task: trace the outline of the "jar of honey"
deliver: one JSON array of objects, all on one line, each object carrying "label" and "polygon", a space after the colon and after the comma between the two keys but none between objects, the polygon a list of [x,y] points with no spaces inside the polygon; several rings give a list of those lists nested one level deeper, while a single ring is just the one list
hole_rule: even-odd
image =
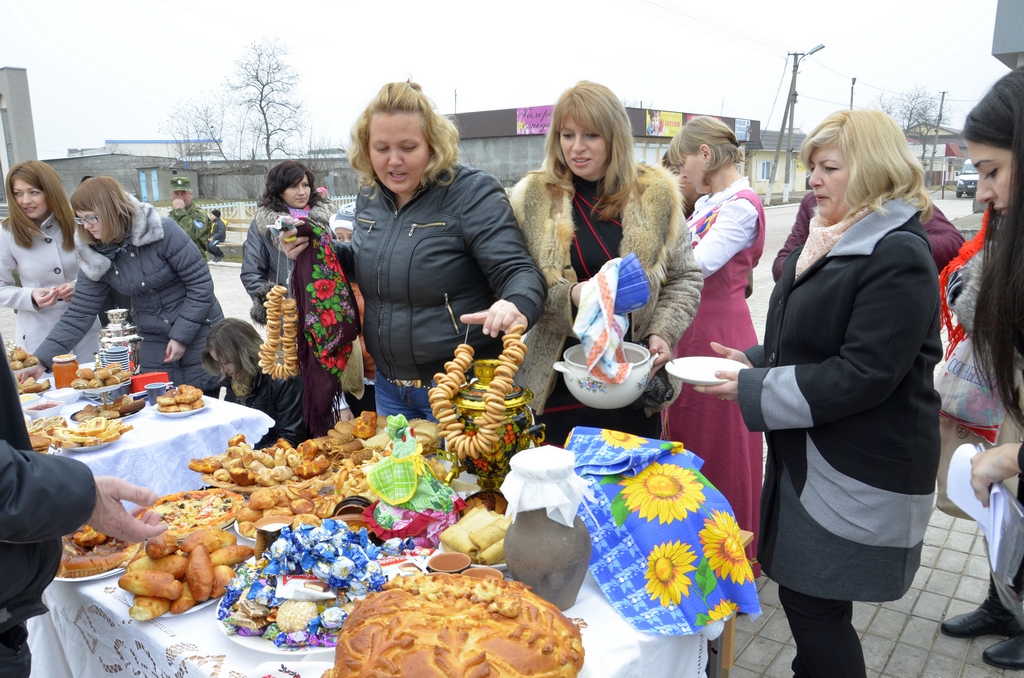
[{"label": "jar of honey", "polygon": [[79,367],[75,354],[65,354],[54,356],[52,364],[52,371],[54,376],[55,388],[59,389],[69,387],[76,378],[76,373]]}]

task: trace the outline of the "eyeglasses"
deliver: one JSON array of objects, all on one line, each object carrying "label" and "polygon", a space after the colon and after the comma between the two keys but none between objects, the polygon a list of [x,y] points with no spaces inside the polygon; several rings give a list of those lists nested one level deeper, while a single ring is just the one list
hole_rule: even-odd
[{"label": "eyeglasses", "polygon": [[85,217],[75,217],[74,220],[77,225],[85,226],[86,224],[91,225],[97,225],[100,221],[100,217],[97,215],[90,215]]}]

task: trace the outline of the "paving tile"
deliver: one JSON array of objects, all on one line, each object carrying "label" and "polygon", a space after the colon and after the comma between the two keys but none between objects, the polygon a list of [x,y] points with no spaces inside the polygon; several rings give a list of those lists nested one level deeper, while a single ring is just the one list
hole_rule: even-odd
[{"label": "paving tile", "polygon": [[[996,678],[1003,675],[1006,672],[987,665],[981,666],[966,664],[961,674],[961,678]],[[1016,672],[1005,675],[1016,675]]]},{"label": "paving tile", "polygon": [[887,601],[881,604],[884,609],[890,609],[909,614],[916,602],[917,598],[920,594],[919,590],[911,588],[902,598],[896,601]]},{"label": "paving tile", "polygon": [[952,637],[944,635],[940,631],[936,636],[931,649],[932,653],[941,653],[957,659],[962,663],[966,660],[969,645],[969,641],[965,639]]},{"label": "paving tile", "polygon": [[930,527],[935,527],[949,530],[953,525],[956,519],[954,517],[942,512],[938,510],[933,510],[928,523]]},{"label": "paving tile", "polygon": [[968,554],[964,552],[955,551],[943,548],[940,552],[935,565],[936,569],[941,569],[957,573],[962,573],[966,565]]},{"label": "paving tile", "polygon": [[949,532],[947,529],[929,526],[926,530],[923,540],[923,544],[940,547],[944,544]]},{"label": "paving tile", "polygon": [[991,571],[987,557],[983,555],[972,555],[968,559],[968,563],[965,569],[964,574],[977,578],[988,579]]},{"label": "paving tile", "polygon": [[941,654],[930,653],[925,663],[922,675],[931,678],[955,678],[960,675],[963,666],[963,662]]},{"label": "paving tile", "polygon": [[893,634],[886,634],[876,635],[872,633],[865,634],[862,638],[861,642],[866,666],[869,671],[879,672],[884,668],[895,645],[895,639],[898,635],[898,632]]},{"label": "paving tile", "polygon": [[864,632],[870,625],[878,609],[877,604],[866,603],[855,601],[853,604],[853,615],[852,624],[854,628],[859,634]]},{"label": "paving tile", "polygon": [[780,651],[784,648],[784,644],[763,638],[754,638],[747,646],[735,659],[735,664],[752,670],[762,671],[771,664]]},{"label": "paving tile", "polygon": [[956,599],[972,603],[976,606],[982,602],[988,596],[989,582],[987,577],[983,579],[973,577],[961,576],[953,596]]},{"label": "paving tile", "polygon": [[944,596],[926,591],[923,591],[918,598],[918,600],[913,609],[913,615],[916,617],[926,619],[936,623],[943,620],[950,600],[949,596]]},{"label": "paving tile", "polygon": [[923,587],[925,591],[949,597],[952,597],[956,591],[961,578],[959,575],[942,570],[932,570],[926,585]]},{"label": "paving tile", "polygon": [[770,617],[773,609],[756,616],[743,614],[738,615],[736,619],[736,626],[737,632],[743,631],[750,634],[755,635]]},{"label": "paving tile", "polygon": [[760,678],[763,674],[759,671],[752,671],[735,665],[729,672],[729,678]]},{"label": "paving tile", "polygon": [[[975,534],[979,534],[979,529],[977,523],[971,519],[955,518],[951,527],[952,531]],[[936,513],[941,513],[941,511],[933,511],[933,520]]]},{"label": "paving tile", "polygon": [[933,570],[932,568],[924,567],[919,567],[910,586],[915,589],[924,589]]},{"label": "paving tile", "polygon": [[897,643],[891,654],[890,658],[882,672],[883,676],[894,678],[915,678],[922,675],[921,671],[929,654],[923,649],[902,643]]},{"label": "paving tile", "polygon": [[940,550],[939,547],[926,544],[922,546],[921,559],[921,567],[934,567],[934,564]]},{"label": "paving tile", "polygon": [[776,678],[790,678],[793,676],[792,663],[796,653],[795,647],[788,646],[783,648],[763,675],[767,677]]},{"label": "paving tile", "polygon": [[932,649],[935,638],[939,633],[939,626],[938,622],[928,619],[915,616],[908,617],[907,623],[904,628],[898,639],[898,643],[911,645],[927,651]]},{"label": "paving tile", "polygon": [[974,544],[977,537],[974,534],[950,531],[944,544],[944,548],[960,551],[967,553],[971,552]]},{"label": "paving tile", "polygon": [[782,643],[788,643],[792,638],[792,633],[787,619],[784,613],[779,611],[767,620],[758,633],[758,637],[765,638]]},{"label": "paving tile", "polygon": [[[868,633],[890,639],[897,639],[907,623],[907,614],[883,608],[879,608],[872,622],[868,628]],[[879,670],[883,667],[879,666]]]},{"label": "paving tile", "polygon": [[972,548],[971,553],[980,556],[987,557],[987,544],[984,538],[978,538],[975,542]]}]

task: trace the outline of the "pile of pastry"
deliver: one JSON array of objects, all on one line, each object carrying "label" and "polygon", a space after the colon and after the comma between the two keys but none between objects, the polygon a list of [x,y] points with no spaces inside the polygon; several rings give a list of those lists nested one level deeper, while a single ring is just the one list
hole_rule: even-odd
[{"label": "pile of pastry", "polygon": [[10,345],[6,349],[6,355],[12,370],[20,370],[35,366],[39,364],[38,359],[33,355],[27,352],[24,348]]},{"label": "pile of pastry", "polygon": [[449,527],[441,533],[440,540],[447,551],[464,553],[470,557],[475,564],[492,565],[504,562],[504,536],[511,522],[502,515],[478,505],[467,512],[456,524]]},{"label": "pile of pastry", "polygon": [[331,517],[343,497],[335,494],[319,495],[308,489],[290,485],[280,485],[257,489],[250,495],[247,505],[241,509],[237,517],[237,529],[243,536],[253,539],[256,534],[255,523],[266,517],[277,516],[291,520],[291,529],[296,529],[300,524],[321,525],[322,519]]},{"label": "pile of pastry", "polygon": [[81,423],[97,418],[116,419],[136,413],[145,407],[146,403],[145,399],[136,399],[127,394],[106,405],[98,405],[88,404],[81,410],[72,416],[72,420]]},{"label": "pile of pastry", "polygon": [[287,440],[279,439],[274,447],[258,450],[251,447],[245,440],[245,435],[239,434],[230,439],[225,454],[192,460],[188,463],[191,470],[211,476],[212,480],[244,487],[260,486],[267,487],[316,478],[331,469],[331,463],[313,441],[305,441],[295,448]]},{"label": "pile of pastry", "polygon": [[128,614],[134,619],[144,621],[153,619],[165,613],[182,614],[198,604],[223,596],[228,585],[235,575],[233,567],[254,556],[252,547],[235,544],[237,540],[233,534],[220,529],[209,528],[193,532],[179,544],[177,537],[168,532],[148,541],[144,552],[128,565],[126,574],[117,581],[119,587],[136,595]]},{"label": "pile of pastry", "polygon": [[73,534],[62,537],[62,556],[56,577],[64,579],[74,579],[99,575],[121,567],[138,552],[140,544],[120,541],[99,532],[86,524]]},{"label": "pile of pastry", "polygon": [[50,389],[50,382],[48,378],[37,382],[35,378],[30,377],[18,383],[19,394],[33,394],[42,393]]},{"label": "pile of pastry", "polygon": [[131,373],[122,369],[119,363],[114,362],[108,365],[99,367],[95,369],[86,367],[80,368],[76,371],[76,378],[71,383],[71,387],[78,390],[102,388],[108,386],[115,386],[131,380]]},{"label": "pile of pastry", "polygon": [[166,413],[174,413],[200,409],[204,407],[203,393],[201,389],[188,385],[181,385],[156,398],[158,411]]},{"label": "pile of pastry", "polygon": [[70,448],[91,447],[116,441],[125,433],[133,430],[133,426],[116,419],[110,420],[101,417],[87,421],[76,427],[71,427],[61,418],[62,423],[57,423],[44,430],[43,434],[47,437],[51,445],[58,448]]}]

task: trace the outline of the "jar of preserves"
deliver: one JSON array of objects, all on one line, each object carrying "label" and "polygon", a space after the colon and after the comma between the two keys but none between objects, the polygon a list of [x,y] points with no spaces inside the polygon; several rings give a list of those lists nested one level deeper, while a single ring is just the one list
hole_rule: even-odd
[{"label": "jar of preserves", "polygon": [[52,371],[54,376],[55,388],[59,389],[62,388],[70,387],[73,380],[75,380],[79,364],[74,354],[55,355],[52,362]]}]

